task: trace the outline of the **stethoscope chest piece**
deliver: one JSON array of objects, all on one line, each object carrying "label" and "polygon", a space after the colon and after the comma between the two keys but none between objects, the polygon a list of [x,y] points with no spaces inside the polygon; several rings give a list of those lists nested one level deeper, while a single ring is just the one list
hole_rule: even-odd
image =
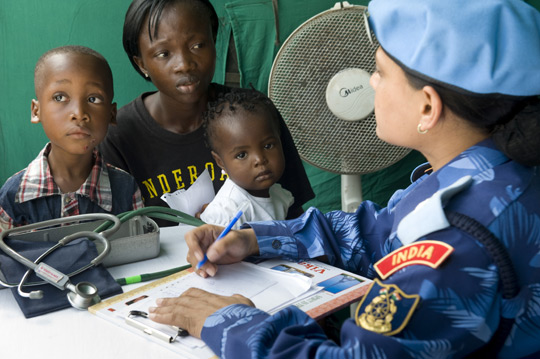
[{"label": "stethoscope chest piece", "polygon": [[81,310],[87,310],[91,306],[100,302],[101,300],[98,294],[97,287],[93,284],[89,282],[81,282],[73,286],[73,288],[67,288],[71,291],[67,293],[67,297],[71,305],[75,308]]}]

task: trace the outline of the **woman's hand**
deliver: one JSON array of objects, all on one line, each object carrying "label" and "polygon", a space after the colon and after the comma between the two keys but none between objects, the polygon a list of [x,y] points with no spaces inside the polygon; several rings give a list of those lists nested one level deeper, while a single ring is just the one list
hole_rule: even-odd
[{"label": "woman's hand", "polygon": [[149,318],[154,321],[159,323],[176,326],[187,330],[189,334],[200,339],[202,329],[206,318],[218,310],[227,306],[234,304],[244,304],[254,307],[253,302],[243,296],[236,294],[232,296],[224,296],[213,294],[197,288],[190,288],[177,298],[161,298],[156,301],[157,306],[149,308]]},{"label": "woman's hand", "polygon": [[217,273],[217,268],[216,264],[228,264],[238,262],[251,255],[255,255],[259,253],[259,249],[255,232],[251,229],[233,230],[217,242],[215,240],[225,228],[219,226],[211,225],[202,225],[185,234],[185,240],[189,248],[187,256],[187,259],[194,268],[204,257],[205,252],[209,260],[199,269],[196,272],[203,277],[213,276]]}]

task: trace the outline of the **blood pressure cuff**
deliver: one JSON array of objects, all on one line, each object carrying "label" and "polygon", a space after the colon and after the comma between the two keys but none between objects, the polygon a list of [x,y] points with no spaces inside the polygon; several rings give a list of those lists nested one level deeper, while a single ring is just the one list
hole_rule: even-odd
[{"label": "blood pressure cuff", "polygon": [[[23,291],[43,290],[43,297],[39,299],[30,299],[19,295],[16,287],[11,288],[13,295],[26,318],[34,317],[66,308],[71,306],[67,297],[68,290],[61,290],[50,284],[23,287]],[[97,250],[94,243],[87,239],[77,239],[54,251],[44,258],[43,262],[67,275],[86,265],[97,256]],[[70,282],[75,285],[80,282],[90,282],[97,287],[99,297],[103,298],[122,293],[121,286],[115,281],[107,270],[102,265],[98,265],[70,278]],[[55,244],[51,242],[33,242],[7,238],[4,242],[13,249],[31,261],[35,261],[41,254]],[[0,251],[0,270],[7,283],[19,283],[28,268]],[[33,272],[28,278],[27,282],[42,282]]]}]

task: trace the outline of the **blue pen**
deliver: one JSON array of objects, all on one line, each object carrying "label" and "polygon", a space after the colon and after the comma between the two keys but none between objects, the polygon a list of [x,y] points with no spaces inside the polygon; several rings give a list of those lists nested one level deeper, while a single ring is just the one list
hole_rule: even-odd
[{"label": "blue pen", "polygon": [[[249,203],[245,202],[239,207],[239,211],[227,226],[216,239],[216,243],[218,241],[229,233],[232,228],[239,219],[243,214],[243,212]],[[208,259],[206,255],[207,254],[205,254],[203,259],[197,264],[196,269],[200,269],[207,261]]]}]

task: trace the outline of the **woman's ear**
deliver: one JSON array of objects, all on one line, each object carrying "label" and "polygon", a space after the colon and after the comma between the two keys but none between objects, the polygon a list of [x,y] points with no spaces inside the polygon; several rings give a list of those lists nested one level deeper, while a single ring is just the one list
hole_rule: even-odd
[{"label": "woman's ear", "polygon": [[133,56],[133,60],[139,68],[140,70],[144,75],[147,79],[149,77],[148,72],[145,67],[142,58],[141,58],[137,56]]},{"label": "woman's ear", "polygon": [[442,114],[443,104],[441,99],[437,91],[433,87],[429,86],[424,86],[422,90],[423,98],[424,100],[422,105],[420,122],[422,130],[430,130],[436,126]]},{"label": "woman's ear", "polygon": [[223,161],[220,156],[216,152],[212,150],[211,153],[218,166],[224,171],[226,172],[226,169]]},{"label": "woman's ear", "polygon": [[34,98],[31,102],[31,123],[38,123],[40,122],[39,113],[39,101],[35,99]]}]

